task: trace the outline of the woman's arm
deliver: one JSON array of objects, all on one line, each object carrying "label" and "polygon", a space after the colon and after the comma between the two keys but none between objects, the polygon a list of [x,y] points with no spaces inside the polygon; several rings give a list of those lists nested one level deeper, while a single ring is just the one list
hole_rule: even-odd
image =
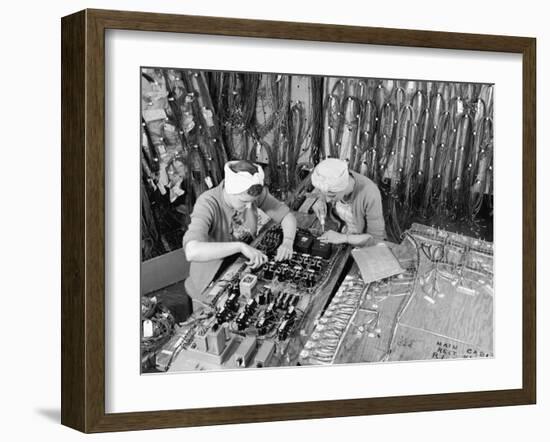
[{"label": "woman's arm", "polygon": [[283,231],[284,239],[293,242],[296,234],[297,224],[296,219],[293,214],[290,212],[286,214],[286,215],[281,222],[281,226]]},{"label": "woman's arm", "polygon": [[258,267],[267,261],[267,256],[260,251],[242,242],[204,242],[196,240],[190,240],[185,247],[185,253],[187,261],[205,262],[224,258],[237,253],[241,253],[249,260],[248,264],[254,268]]},{"label": "woman's arm", "polygon": [[369,245],[374,245],[375,241],[372,235],[371,235],[367,233],[363,234],[351,234],[345,235],[346,237],[346,242],[351,245],[357,247],[361,247]]},{"label": "woman's arm", "polygon": [[371,234],[346,234],[337,232],[330,230],[319,237],[319,241],[327,242],[333,244],[349,244],[356,247],[362,247],[368,245],[374,245],[375,241]]},{"label": "woman's arm", "polygon": [[275,259],[278,261],[289,259],[292,257],[294,240],[296,233],[297,224],[294,215],[289,211],[285,216],[281,222],[281,226],[283,231],[283,240],[277,251]]},{"label": "woman's arm", "polygon": [[185,253],[187,261],[192,262],[192,261],[201,262],[210,261],[227,257],[242,251],[242,245],[245,243],[239,242],[212,242],[193,240],[187,243],[185,247]]}]

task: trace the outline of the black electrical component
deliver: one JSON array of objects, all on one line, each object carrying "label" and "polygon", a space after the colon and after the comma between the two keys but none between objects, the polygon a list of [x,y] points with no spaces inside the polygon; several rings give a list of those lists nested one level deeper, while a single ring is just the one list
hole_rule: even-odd
[{"label": "black electrical component", "polygon": [[244,311],[240,313],[239,314],[235,321],[237,325],[237,327],[239,331],[243,331],[248,325],[248,316]]},{"label": "black electrical component", "polygon": [[237,311],[239,307],[238,301],[239,297],[238,293],[236,292],[232,292],[228,297],[224,305],[227,309],[233,311]]},{"label": "black electrical component", "polygon": [[262,251],[267,255],[270,256],[274,254],[276,250],[282,242],[283,234],[281,227],[277,227],[266,232],[257,248]]},{"label": "black electrical component", "polygon": [[288,264],[286,263],[282,263],[280,267],[282,272],[282,274],[286,281],[287,280],[288,280],[290,276],[289,270],[290,268]]},{"label": "black electrical component", "polygon": [[233,295],[237,297],[237,299],[240,295],[239,280],[232,282],[232,283],[230,291],[230,295]]},{"label": "black electrical component", "polygon": [[221,309],[216,312],[216,320],[218,324],[220,324],[224,323],[227,319],[227,310],[225,306],[224,305]]},{"label": "black electrical component", "polygon": [[316,278],[315,273],[313,270],[308,270],[304,280],[306,287],[310,288],[314,286],[316,282]]},{"label": "black electrical component", "polygon": [[305,254],[309,254],[313,243],[313,238],[309,234],[302,232],[297,232],[295,239],[294,246],[295,250],[299,253]]},{"label": "black electrical component", "polygon": [[255,326],[257,329],[259,335],[264,335],[267,331],[268,320],[266,316],[261,316],[256,322]]},{"label": "black electrical component", "polygon": [[289,261],[290,265],[295,266],[299,266],[302,264],[303,260],[303,255],[295,252],[294,251],[292,257]]},{"label": "black electrical component", "polygon": [[265,305],[266,301],[266,294],[264,290],[261,290],[258,295],[257,300],[258,298],[258,304],[261,305]]},{"label": "black electrical component", "polygon": [[275,313],[276,306],[276,302],[274,301],[272,301],[267,307],[265,311],[265,315],[266,317],[270,317],[274,315]]},{"label": "black electrical component", "polygon": [[247,316],[251,316],[255,311],[257,307],[257,303],[255,299],[254,298],[250,298],[244,308],[244,312]]},{"label": "black electrical component", "polygon": [[288,321],[284,320],[280,325],[277,331],[277,336],[280,341],[283,341],[287,339],[288,335]]},{"label": "black electrical component", "polygon": [[290,293],[288,297],[285,301],[285,308],[287,308],[291,306],[295,297],[295,295],[291,294]]},{"label": "black electrical component", "polygon": [[264,265],[264,268],[262,277],[267,280],[272,280],[274,277],[274,269],[275,263],[271,262],[269,262]]},{"label": "black electrical component", "polygon": [[316,272],[321,272],[322,265],[320,261],[315,261],[315,262],[311,264],[310,269]]},{"label": "black electrical component", "polygon": [[284,319],[287,320],[291,319],[294,320],[296,316],[296,310],[294,306],[290,306],[286,312],[284,316]]},{"label": "black electrical component", "polygon": [[294,319],[286,319],[281,322],[277,331],[277,336],[280,341],[283,341],[287,339],[292,327],[294,323]]},{"label": "black electrical component", "polygon": [[276,309],[283,309],[284,307],[285,300],[287,296],[287,294],[283,292],[281,293],[280,293],[277,299]]},{"label": "black electrical component", "polygon": [[312,270],[315,272],[320,272],[323,265],[322,263],[324,259],[319,256],[310,256],[308,260],[307,259],[307,264],[303,266],[308,270]]},{"label": "black electrical component", "polygon": [[286,281],[293,281],[295,276],[295,274],[294,270],[290,267],[286,267],[284,271],[284,277]]},{"label": "black electrical component", "polygon": [[286,264],[280,264],[275,271],[275,275],[278,279],[281,282],[285,282],[288,278],[288,265]]},{"label": "black electrical component", "polygon": [[273,293],[270,287],[266,286],[264,286],[265,300],[265,304],[268,304],[272,302],[274,297]]},{"label": "black electrical component", "polygon": [[325,259],[329,259],[331,257],[332,249],[331,244],[326,242],[318,241],[320,240],[316,239],[313,242],[311,249],[311,253],[312,255],[317,257],[321,257]]},{"label": "black electrical component", "polygon": [[288,294],[284,299],[282,306],[282,309],[288,309],[291,299],[294,296],[290,294]]}]

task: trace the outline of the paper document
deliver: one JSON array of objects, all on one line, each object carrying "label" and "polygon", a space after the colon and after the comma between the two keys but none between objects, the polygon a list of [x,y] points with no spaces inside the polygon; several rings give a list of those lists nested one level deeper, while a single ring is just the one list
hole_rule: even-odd
[{"label": "paper document", "polygon": [[355,249],[351,252],[360,270],[364,283],[368,283],[393,276],[405,272],[390,249],[384,243],[380,243],[374,246]]}]

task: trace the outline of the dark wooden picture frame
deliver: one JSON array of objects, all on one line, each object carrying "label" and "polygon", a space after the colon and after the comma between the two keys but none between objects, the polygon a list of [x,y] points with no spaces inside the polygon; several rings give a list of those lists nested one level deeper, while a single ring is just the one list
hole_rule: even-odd
[{"label": "dark wooden picture frame", "polygon": [[[315,24],[99,10],[84,10],[62,19],[62,327],[62,424],[86,432],[98,432],[331,417],[530,404],[536,401],[536,42],[533,38]],[[292,403],[107,414],[105,410],[105,108],[105,33],[107,29],[135,30],[350,43],[513,53],[522,54],[523,78],[523,289],[522,385],[519,389]]]}]

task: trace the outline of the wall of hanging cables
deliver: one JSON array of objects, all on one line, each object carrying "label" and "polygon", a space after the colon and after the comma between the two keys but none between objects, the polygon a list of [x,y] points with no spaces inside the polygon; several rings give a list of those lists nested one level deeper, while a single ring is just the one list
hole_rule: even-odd
[{"label": "wall of hanging cables", "polygon": [[327,78],[325,82],[324,101],[323,150],[326,156],[337,157],[349,161],[350,168],[367,176],[378,184],[383,193],[388,232],[393,239],[398,238],[414,219],[428,224],[433,223],[446,226],[449,221],[467,226],[472,235],[480,237],[479,214],[483,206],[491,204],[493,187],[493,85],[441,82]]},{"label": "wall of hanging cables", "polygon": [[144,68],[142,72],[142,143],[142,260],[149,259],[180,247],[193,205],[198,195],[223,180],[223,164],[230,159],[248,159],[262,164],[266,172],[266,181],[272,193],[283,200],[291,200],[298,184],[321,159],[331,156],[349,160],[350,168],[374,180],[382,189],[388,233],[393,240],[415,220],[430,224],[451,220],[467,225],[476,237],[480,235],[479,221],[490,207],[492,191],[493,121],[492,116],[493,86],[477,84],[338,78],[274,74],[196,71],[172,69]]}]

